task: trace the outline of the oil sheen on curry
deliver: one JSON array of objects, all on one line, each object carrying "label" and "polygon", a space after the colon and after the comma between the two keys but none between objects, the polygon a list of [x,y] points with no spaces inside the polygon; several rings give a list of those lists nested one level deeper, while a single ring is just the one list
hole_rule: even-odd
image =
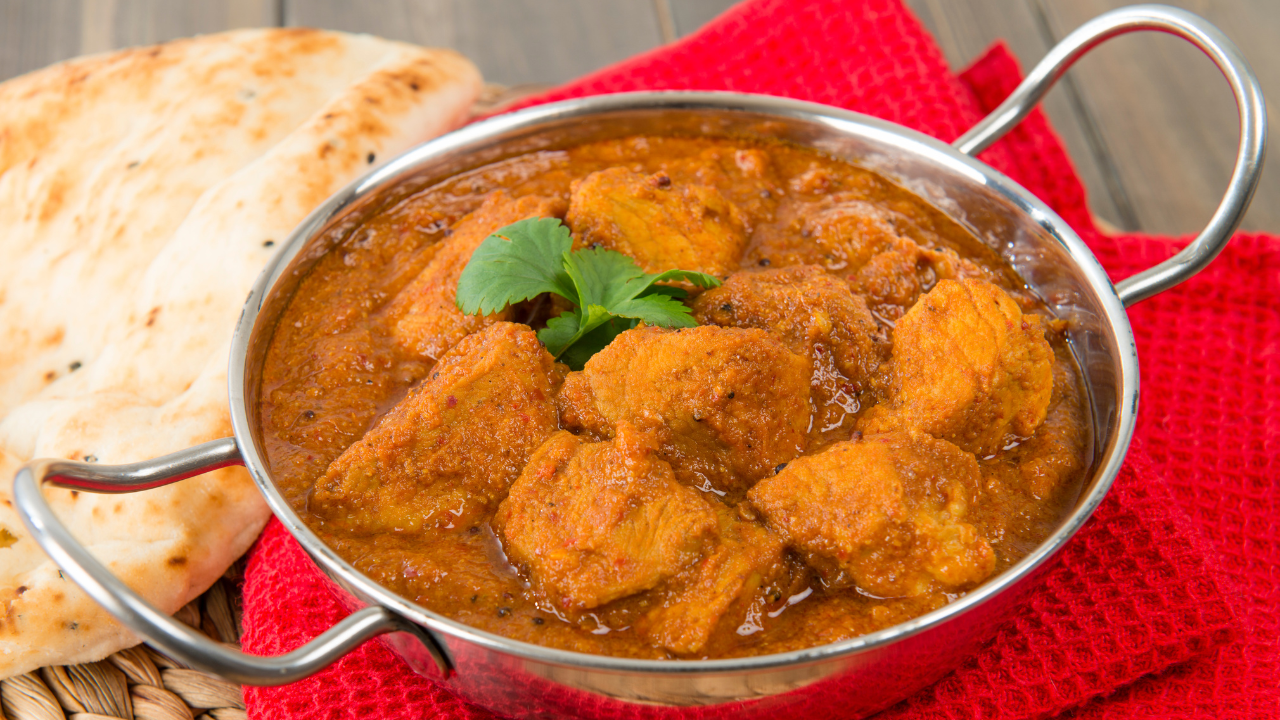
[{"label": "oil sheen on curry", "polygon": [[[262,421],[272,473],[294,508],[328,545],[375,581],[431,610],[496,635],[573,651],[643,658],[712,658],[767,654],[826,644],[890,626],[945,605],[1017,561],[1049,534],[1077,495],[1091,445],[1084,396],[1061,326],[987,246],[928,204],[871,172],[793,145],[725,138],[636,137],[520,156],[475,170],[404,197],[356,227],[336,229],[335,246],[306,277],[275,331],[264,368]],[[620,335],[576,372],[553,360],[534,333],[565,308],[544,296],[484,317],[463,315],[454,302],[458,279],[473,250],[493,231],[531,216],[562,218],[579,247],[603,246],[629,255],[649,273],[677,268],[714,274],[724,285],[686,298],[699,327],[675,330],[641,325]]]}]

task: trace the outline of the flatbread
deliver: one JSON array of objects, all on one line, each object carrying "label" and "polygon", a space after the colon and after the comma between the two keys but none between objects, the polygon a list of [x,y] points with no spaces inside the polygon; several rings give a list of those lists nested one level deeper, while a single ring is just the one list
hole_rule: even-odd
[{"label": "flatbread", "polygon": [[[93,661],[138,642],[59,572],[27,534],[11,505],[11,478],[22,463],[38,456],[117,464],[145,459],[230,435],[226,378],[230,338],[249,287],[290,231],[311,209],[355,177],[413,145],[462,124],[482,86],[478,71],[460,55],[356,35],[293,29],[237,31],[75,60],[0,84],[0,591],[0,679],[46,665]],[[46,495],[75,535],[123,579],[164,610],[172,613],[204,590],[250,545],[270,515],[245,471],[233,467],[144,493],[119,496],[49,490]]]}]

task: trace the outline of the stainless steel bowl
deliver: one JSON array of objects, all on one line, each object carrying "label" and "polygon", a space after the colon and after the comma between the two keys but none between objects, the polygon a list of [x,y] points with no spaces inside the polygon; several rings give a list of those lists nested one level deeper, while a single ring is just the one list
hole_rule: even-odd
[{"label": "stainless steel bowl", "polygon": [[[603,96],[543,106],[493,118],[422,145],[335,195],[306,219],[255,284],[235,333],[229,368],[231,411],[235,436],[158,459],[114,468],[48,459],[31,462],[15,477],[14,500],[31,534],[66,573],[126,625],[181,661],[247,685],[281,684],[313,674],[371,636],[379,635],[418,672],[499,713],[526,716],[692,717],[731,709],[745,716],[838,713],[852,717],[876,711],[935,681],[979,648],[1051,558],[1094,512],[1124,461],[1138,403],[1138,363],[1125,307],[1170,287],[1198,272],[1222,249],[1250,201],[1260,172],[1265,138],[1265,110],[1256,78],[1233,44],[1206,22],[1179,9],[1138,5],[1103,15],[1063,40],[1004,104],[952,146],[875,118],[815,104],[735,93],[656,92]],[[1068,336],[1090,395],[1095,442],[1092,465],[1077,504],[1048,539],[1016,565],[948,606],[882,631],[829,645],[769,656],[703,661],[654,661],[587,655],[522,643],[479,631],[436,614],[374,583],[324,545],[286,503],[267,470],[258,415],[261,368],[275,325],[306,271],[327,251],[333,237],[406,193],[484,164],[532,150],[556,148],[639,133],[675,133],[777,138],[820,150],[881,173],[928,200],[998,251],[1069,326]],[[1043,203],[1005,176],[972,157],[1022,119],[1059,76],[1088,49],[1117,34],[1148,29],[1172,33],[1195,43],[1219,65],[1234,91],[1241,114],[1241,145],[1227,194],[1204,232],[1178,256],[1115,286],[1075,232]],[[211,643],[149,606],[81,548],[50,511],[39,490],[42,483],[95,492],[129,492],[151,488],[230,464],[245,464],[273,511],[328,577],[353,613],[328,632],[292,653],[271,659],[249,656]]]}]

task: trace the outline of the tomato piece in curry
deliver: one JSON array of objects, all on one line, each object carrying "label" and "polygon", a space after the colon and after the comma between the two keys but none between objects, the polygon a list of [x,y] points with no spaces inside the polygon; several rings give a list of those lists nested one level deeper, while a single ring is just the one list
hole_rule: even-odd
[{"label": "tomato piece in curry", "polygon": [[[262,420],[271,472],[291,505],[325,542],[373,580],[435,612],[500,636],[580,652],[644,658],[715,658],[774,653],[819,645],[882,629],[945,605],[1012,565],[1048,536],[1078,493],[1091,448],[1084,393],[1060,323],[991,248],[941,212],[873,172],[788,144],[725,138],[635,137],[519,156],[476,169],[402,198],[357,226],[334,229],[333,247],[301,283],[271,339],[262,380]],[[545,296],[484,316],[464,316],[454,303],[458,277],[474,249],[490,232],[528,217],[561,217],[572,230],[576,247],[606,247],[629,255],[649,273],[675,268],[715,274],[724,284],[686,299],[700,327],[680,330],[641,326],[620,335],[577,372],[554,360],[533,334],[564,307]]]}]

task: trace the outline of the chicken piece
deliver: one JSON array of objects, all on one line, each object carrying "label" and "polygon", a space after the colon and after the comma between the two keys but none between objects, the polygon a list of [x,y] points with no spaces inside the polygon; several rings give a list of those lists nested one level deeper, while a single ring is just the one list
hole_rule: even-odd
[{"label": "chicken piece", "polygon": [[553,398],[558,385],[554,361],[527,326],[499,322],[467,338],[443,356],[428,379],[415,388],[374,427],[333,462],[311,491],[308,508],[324,519],[326,527],[355,534],[394,533],[421,533],[433,528],[468,527],[500,503],[536,448],[558,428]]},{"label": "chicken piece", "polygon": [[655,456],[652,439],[624,422],[618,424],[614,440],[591,443],[565,432],[555,434],[538,449],[493,518],[509,559],[529,578],[536,594],[574,620],[609,603],[635,596],[638,601],[614,610],[634,619],[635,629],[653,643],[680,654],[697,652],[739,600],[749,600],[762,585],[785,572],[785,541],[758,523],[740,521],[726,506],[676,481],[671,465]]},{"label": "chicken piece", "polygon": [[794,208],[789,216],[759,231],[744,264],[754,266],[789,267],[800,264],[813,264],[848,278],[853,293],[866,296],[867,303],[873,310],[882,305],[911,306],[922,292],[929,290],[940,279],[979,278],[988,279],[989,275],[978,266],[946,248],[925,248],[906,236],[908,231],[927,239],[933,237],[931,232],[918,226],[915,221],[885,205],[865,201],[850,193],[838,193]]},{"label": "chicken piece", "polygon": [[837,443],[821,453],[796,459],[774,477],[760,481],[747,495],[771,526],[787,538],[830,587],[854,586],[877,597],[915,597],[936,588],[951,591],[972,587],[990,575],[995,565],[994,551],[971,524],[962,522],[977,493],[981,476],[975,458],[949,443],[924,434],[903,432],[866,436],[860,440]]},{"label": "chicken piece", "polygon": [[903,429],[923,431],[984,457],[996,453],[1005,445],[1006,434],[1029,438],[1044,419],[1053,389],[1053,356],[1039,316],[1023,315],[1017,304],[1000,288],[983,280],[942,280],[900,319],[895,329],[888,401],[871,409],[860,421],[859,429],[867,434]]},{"label": "chicken piece", "polygon": [[575,247],[602,246],[631,256],[646,272],[655,273],[673,269],[691,270],[723,277],[737,267],[746,238],[741,212],[715,188],[699,184],[675,185],[667,174],[661,172],[646,176],[621,166],[591,174],[574,182],[566,221],[576,234]]},{"label": "chicken piece", "polygon": [[755,596],[787,575],[785,536],[770,531],[760,523],[740,519],[721,503],[717,509],[720,541],[704,559],[670,587],[655,608],[635,620],[634,627],[651,642],[683,655],[697,653],[704,647],[721,621],[727,618],[742,619]]},{"label": "chicken piece", "polygon": [[891,242],[903,239],[896,226],[902,220],[898,214],[881,206],[838,193],[813,202],[793,205],[789,214],[779,217],[777,224],[761,228],[743,265],[783,267],[806,264],[816,264],[831,272],[853,273]]},{"label": "chicken piece", "polygon": [[[671,464],[681,482],[720,493],[744,490],[802,452],[810,419],[809,396],[810,365],[806,359],[789,351],[781,341],[761,330],[705,326],[675,331],[645,326],[624,332],[587,362],[581,374],[571,374],[565,379],[571,402],[561,405],[561,417],[568,429],[584,429],[609,437],[622,421],[653,434],[659,443],[658,455]],[[587,422],[575,427],[574,418]]]},{"label": "chicken piece", "polygon": [[909,240],[899,239],[887,244],[848,278],[854,292],[863,295],[870,306],[893,305],[908,309],[915,304],[921,293],[931,290],[940,279],[986,279],[989,275],[977,265],[960,257],[951,249],[929,250]]},{"label": "chicken piece", "polygon": [[492,193],[478,209],[459,220],[425,268],[391,301],[385,313],[391,334],[406,353],[436,360],[467,335],[497,322],[511,319],[511,309],[507,308],[486,316],[464,315],[455,304],[459,277],[474,252],[485,239],[498,229],[524,219],[561,216],[566,208],[564,202],[556,198],[530,196],[514,199],[499,189]]},{"label": "chicken piece", "polygon": [[717,521],[711,502],[698,491],[677,482],[669,464],[655,456],[647,438],[622,422],[613,441],[589,443],[564,431],[554,435],[537,450],[494,517],[494,527],[502,538],[509,559],[526,573],[537,593],[559,610],[573,614],[652,589],[700,560],[706,548],[716,541]]},{"label": "chicken piece", "polygon": [[888,345],[862,298],[851,293],[847,284],[812,264],[757,272],[740,272],[730,276],[722,286],[702,293],[693,302],[693,315],[700,323],[764,329],[781,338],[792,352],[808,357],[813,366],[811,393],[818,415],[813,425],[818,432],[837,427],[861,409],[860,394],[870,387],[872,374],[882,361]]},{"label": "chicken piece", "polygon": [[678,185],[693,184],[714,187],[741,212],[747,236],[751,234],[751,219],[771,216],[772,196],[782,187],[768,150],[749,146],[734,148],[713,146],[691,154],[667,159],[661,163],[660,169],[668,174],[674,184]]},{"label": "chicken piece", "polygon": [[791,351],[816,361],[825,356],[830,357],[836,370],[851,380],[860,381],[877,369],[881,359],[877,344],[878,328],[863,299],[852,294],[847,284],[813,264],[755,272],[739,272],[729,276],[722,286],[704,292],[692,302],[693,315],[701,323],[729,327],[760,328],[780,337]]},{"label": "chicken piece", "polygon": [[587,374],[583,371],[568,373],[556,399],[560,425],[577,433],[585,434],[592,439],[599,440],[608,439],[613,433],[613,424],[596,409],[595,400]]}]

